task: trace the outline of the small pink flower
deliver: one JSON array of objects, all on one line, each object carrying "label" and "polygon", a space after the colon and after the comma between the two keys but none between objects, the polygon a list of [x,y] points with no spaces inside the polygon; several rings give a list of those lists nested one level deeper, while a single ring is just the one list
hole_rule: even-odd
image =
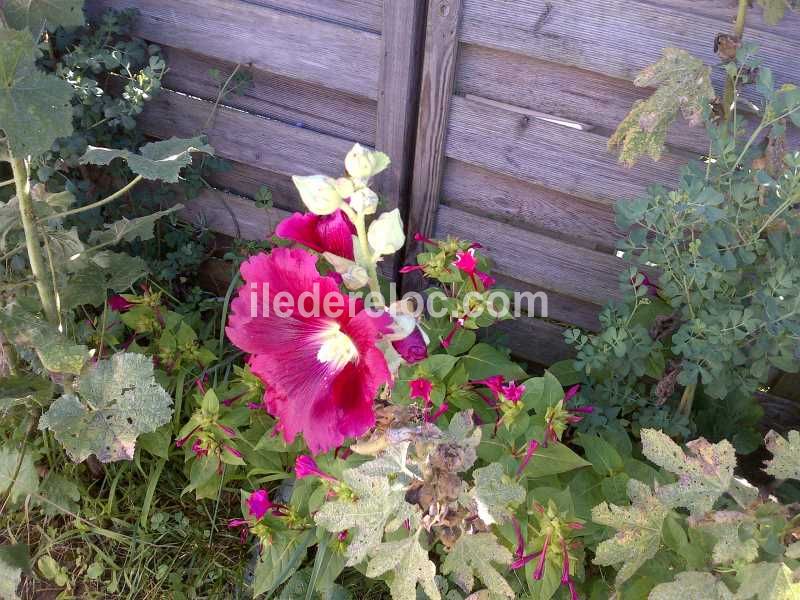
[{"label": "small pink flower", "polygon": [[501,394],[510,402],[516,404],[525,392],[525,386],[516,384],[514,381],[510,381],[509,383],[501,387]]},{"label": "small pink flower", "polygon": [[338,541],[343,542],[347,540],[348,536],[348,530],[343,530],[338,533],[337,536]]},{"label": "small pink flower", "polygon": [[512,524],[515,534],[515,538],[517,543],[514,554],[515,558],[521,558],[524,554],[524,549],[525,543],[522,531],[520,522],[516,517],[512,516]]},{"label": "small pink flower", "polygon": [[249,531],[249,524],[247,520],[241,519],[231,519],[228,523],[228,528],[241,528],[240,533],[240,541],[243,545],[246,542]]},{"label": "small pink flower", "polygon": [[237,458],[242,458],[242,456],[241,452],[231,446],[227,445],[223,445],[223,449],[232,455]]},{"label": "small pink flower", "polygon": [[562,565],[562,571],[561,584],[569,584],[570,580],[570,563],[568,550],[566,542],[563,536],[561,540],[563,558]]},{"label": "small pink flower", "polygon": [[421,271],[425,269],[424,265],[407,265],[400,268],[399,271],[401,274],[405,274],[416,271]]},{"label": "small pink flower", "polygon": [[635,287],[644,286],[647,288],[647,294],[653,296],[657,296],[661,288],[650,280],[647,274],[639,272],[637,275],[639,275],[643,278],[640,284],[637,285],[636,282],[637,276],[631,277],[631,282]]},{"label": "small pink flower", "polygon": [[230,438],[236,437],[236,433],[234,429],[223,424],[219,423],[217,423],[217,427],[218,427]]},{"label": "small pink flower", "polygon": [[530,562],[540,556],[542,552],[536,552],[531,554],[522,556],[514,560],[510,565],[510,569],[515,570],[522,568]]},{"label": "small pink flower", "polygon": [[480,279],[485,288],[491,287],[496,281],[487,274],[482,272],[477,269],[478,261],[475,257],[475,249],[480,248],[480,244],[473,244],[467,251],[458,251],[456,255],[456,261],[453,262],[453,265],[469,276],[476,291],[479,289],[477,279]]},{"label": "small pink flower", "polygon": [[295,467],[295,475],[297,479],[303,479],[307,477],[318,477],[325,480],[335,482],[337,479],[321,470],[313,458],[307,455],[300,455],[296,458]]},{"label": "small pink flower", "polygon": [[469,382],[474,385],[482,385],[488,388],[492,393],[495,399],[499,399],[500,394],[502,394],[505,383],[505,378],[501,375],[495,375],[484,379]]},{"label": "small pink flower", "polygon": [[528,444],[526,453],[517,470],[516,475],[520,476],[527,466],[531,459],[533,455],[539,447],[539,443],[536,439],[531,439]]},{"label": "small pink flower", "polygon": [[446,337],[441,340],[441,345],[446,349],[451,345],[453,338],[457,332],[459,330],[464,327],[466,317],[462,317],[457,319],[451,330]]},{"label": "small pink flower", "polygon": [[433,240],[428,238],[421,233],[419,232],[414,234],[414,241],[420,242],[438,247],[439,243]]},{"label": "small pink flower", "polygon": [[425,378],[417,378],[409,382],[410,390],[410,399],[419,399],[423,400],[426,407],[430,405],[431,399],[431,393],[433,389],[433,385],[431,381]]},{"label": "small pink flower", "polygon": [[125,312],[131,309],[134,305],[134,303],[129,301],[120,295],[113,295],[107,299],[107,304],[110,309],[119,312]]},{"label": "small pink flower", "polygon": [[249,512],[251,516],[258,520],[262,519],[267,513],[276,506],[270,501],[268,491],[264,489],[258,489],[250,494],[246,501]]},{"label": "small pink flower", "polygon": [[194,441],[191,449],[194,454],[198,457],[202,457],[207,456],[209,452],[207,448],[204,447],[200,439],[199,438]]}]

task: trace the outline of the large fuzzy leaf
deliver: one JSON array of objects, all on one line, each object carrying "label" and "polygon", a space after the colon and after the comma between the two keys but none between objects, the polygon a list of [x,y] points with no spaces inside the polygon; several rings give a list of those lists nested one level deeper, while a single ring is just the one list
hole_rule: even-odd
[{"label": "large fuzzy leaf", "polygon": [[689,600],[693,599],[714,600],[733,600],[734,597],[725,585],[712,574],[697,572],[684,572],[678,574],[673,582],[658,584],[650,593],[647,600]]},{"label": "large fuzzy leaf", "polygon": [[525,500],[525,490],[515,481],[504,474],[502,465],[498,463],[493,463],[487,466],[475,470],[473,474],[475,485],[471,492],[478,509],[478,513],[483,521],[487,524],[491,524],[504,521],[510,517],[513,509]]},{"label": "large fuzzy leaf", "polygon": [[21,457],[18,450],[7,447],[0,447],[0,499],[8,496],[12,503],[16,503],[17,501],[37,492],[38,486],[38,476],[31,455],[27,453]]},{"label": "large fuzzy leaf", "polygon": [[741,569],[740,576],[742,583],[736,594],[736,600],[797,600],[800,596],[800,583],[794,583],[791,569],[782,563],[761,563],[748,565]]},{"label": "large fuzzy leaf", "polygon": [[488,588],[489,592],[501,597],[514,598],[514,591],[505,579],[491,563],[496,563],[505,569],[512,559],[511,553],[499,543],[492,533],[479,533],[477,534],[465,534],[460,537],[446,558],[442,566],[442,574],[446,575],[451,574],[454,582],[466,593],[470,593],[474,587],[476,576]]},{"label": "large fuzzy leaf", "polygon": [[2,28],[0,32],[0,130],[4,130],[12,154],[17,157],[37,156],[49,150],[55,139],[72,134],[72,108],[70,102],[74,91],[67,82],[53,75],[43,73],[36,68],[35,63],[38,51],[30,32]]},{"label": "large fuzzy leaf", "polygon": [[671,507],[683,507],[689,509],[693,516],[702,516],[712,508],[717,499],[729,489],[733,476],[733,471],[736,464],[735,451],[732,445],[725,440],[713,445],[702,437],[687,443],[688,454],[684,453],[679,446],[664,433],[651,429],[644,429],[641,433],[643,454],[652,462],[678,476],[678,482],[658,488],[657,493],[660,499]]},{"label": "large fuzzy leaf", "polygon": [[788,439],[784,438],[772,430],[766,435],[766,447],[773,454],[773,458],[766,463],[765,471],[769,474],[778,479],[793,479],[800,480],[800,432],[794,430],[787,432]]},{"label": "large fuzzy leaf", "polygon": [[77,462],[84,460],[92,453],[102,462],[132,459],[137,437],[143,433],[154,431],[171,419],[171,397],[154,379],[152,360],[144,355],[129,353],[119,353],[86,369],[80,379],[78,389],[79,397],[72,394],[66,394],[59,398],[40,419],[39,430],[50,429],[64,446],[71,458]]},{"label": "large fuzzy leaf", "polygon": [[80,160],[81,164],[109,165],[115,159],[120,158],[126,161],[131,171],[149,180],[160,180],[172,183],[178,183],[180,170],[190,164],[192,151],[213,155],[213,148],[204,142],[203,138],[196,137],[189,139],[172,138],[164,141],[149,143],[143,146],[138,154],[125,150],[119,150],[90,146]]},{"label": "large fuzzy leaf", "polygon": [[592,509],[592,518],[594,522],[614,528],[618,531],[613,538],[603,541],[598,545],[594,562],[599,565],[608,566],[623,563],[618,569],[616,584],[619,586],[632,576],[646,561],[654,557],[660,548],[662,527],[669,510],[652,492],[649,487],[638,481],[631,479],[628,483],[628,493],[632,505],[624,507],[604,502]]},{"label": "large fuzzy leaf", "polygon": [[712,551],[712,559],[715,564],[728,564],[736,561],[751,562],[758,557],[758,542],[754,539],[740,540],[740,525],[752,521],[752,517],[746,514],[735,511],[716,511],[708,514],[703,520],[692,520],[691,526],[705,531],[718,540]]},{"label": "large fuzzy leaf", "polygon": [[440,600],[441,597],[435,581],[436,568],[433,562],[429,559],[427,551],[420,545],[418,533],[402,540],[383,543],[371,553],[372,557],[367,565],[366,574],[368,578],[376,578],[388,572],[393,573],[389,586],[393,600],[417,600],[417,585],[419,584],[422,589],[430,600]]},{"label": "large fuzzy leaf", "polygon": [[65,28],[82,26],[85,22],[83,10],[83,0],[5,0],[2,10],[9,26],[15,29],[29,29],[36,37],[45,27],[48,31],[53,31],[60,26]]},{"label": "large fuzzy leaf", "polygon": [[371,476],[361,472],[357,468],[345,470],[343,480],[355,494],[355,500],[342,499],[325,503],[315,516],[317,525],[328,531],[335,533],[348,529],[354,534],[347,550],[348,566],[356,565],[365,559],[368,553],[380,545],[385,531],[396,530],[405,519],[413,516],[416,510],[405,501],[405,486],[397,483],[391,484],[387,478]]},{"label": "large fuzzy leaf", "polygon": [[104,251],[92,254],[90,259],[80,262],[79,269],[70,276],[66,285],[60,295],[60,301],[62,309],[69,310],[77,306],[85,305],[98,306],[104,303],[109,289],[117,292],[127,290],[137,280],[148,272],[147,265],[143,259],[122,253]]},{"label": "large fuzzy leaf", "polygon": [[79,374],[89,357],[89,353],[86,346],[74,344],[59,332],[57,328],[36,315],[28,312],[17,305],[11,305],[0,312],[0,330],[10,342],[17,346],[34,349],[46,370],[57,373]]},{"label": "large fuzzy leaf", "polygon": [[94,231],[89,235],[89,243],[93,245],[114,245],[124,241],[131,242],[137,239],[145,241],[155,238],[154,225],[160,219],[184,207],[179,204],[166,210],[154,212],[144,216],[132,219],[123,218],[112,223],[105,224],[103,229]]}]

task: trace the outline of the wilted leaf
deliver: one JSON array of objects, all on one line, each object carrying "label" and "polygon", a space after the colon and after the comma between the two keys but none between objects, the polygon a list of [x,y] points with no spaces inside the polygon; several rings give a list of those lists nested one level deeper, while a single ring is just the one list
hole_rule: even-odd
[{"label": "wilted leaf", "polygon": [[800,432],[794,430],[787,432],[788,440],[775,432],[771,430],[766,437],[766,447],[773,454],[773,458],[766,462],[766,467],[765,471],[769,474],[778,479],[793,479],[800,480]]},{"label": "wilted leaf", "polygon": [[59,27],[81,27],[85,22],[83,11],[83,0],[5,0],[5,4],[1,6],[7,22],[10,27],[16,29],[28,29],[37,37],[45,27],[49,31],[53,31]]},{"label": "wilted leaf", "polygon": [[38,491],[38,476],[30,453],[25,453],[20,463],[20,452],[10,447],[0,447],[0,499],[8,496],[12,503],[16,502]]},{"label": "wilted leaf", "polygon": [[634,81],[638,87],[657,87],[651,98],[637,101],[608,142],[609,149],[619,148],[620,161],[632,166],[640,156],[647,154],[655,160],[659,160],[665,144],[667,129],[680,113],[692,124],[698,124],[701,120],[705,106],[715,95],[710,79],[710,68],[686,51],[673,48],[665,48],[661,60],[643,70]]},{"label": "wilted leaf", "polygon": [[189,139],[172,138],[168,140],[149,143],[143,146],[138,154],[125,150],[119,150],[90,146],[80,160],[81,164],[107,165],[117,158],[121,158],[127,162],[131,171],[149,180],[160,180],[172,183],[178,183],[180,170],[191,163],[191,152],[198,152],[213,155],[213,148],[204,142],[203,138],[198,137]]},{"label": "wilted leaf", "polygon": [[678,574],[673,582],[658,584],[650,593],[647,600],[689,600],[693,599],[714,600],[733,600],[734,597],[725,585],[712,574],[697,572],[684,572]]},{"label": "wilted leaf", "polygon": [[689,509],[693,516],[701,516],[711,510],[717,499],[729,489],[736,461],[734,447],[725,440],[713,445],[703,438],[699,438],[690,442],[686,446],[689,451],[688,455],[672,440],[662,432],[651,429],[642,429],[641,434],[643,454],[652,462],[678,476],[678,482],[657,488],[657,494],[661,500],[671,507],[684,507]]},{"label": "wilted leaf", "polygon": [[71,458],[77,462],[83,461],[92,453],[102,462],[132,459],[137,437],[143,433],[153,431],[170,420],[172,402],[170,396],[154,379],[152,360],[147,356],[131,353],[117,353],[109,360],[103,360],[87,368],[81,376],[78,388],[79,398],[72,394],[66,394],[54,402],[40,420],[39,430],[50,429],[64,446]]},{"label": "wilted leaf", "polygon": [[414,515],[416,509],[405,502],[405,486],[401,484],[390,484],[386,477],[375,477],[363,474],[356,469],[347,469],[343,475],[343,480],[356,495],[355,500],[341,499],[325,503],[314,517],[317,525],[334,534],[348,529],[354,534],[347,550],[347,566],[353,566],[364,560],[369,552],[380,545],[385,531],[398,528],[403,520]]},{"label": "wilted leaf", "polygon": [[754,539],[741,540],[739,534],[740,525],[753,519],[747,515],[736,511],[713,511],[701,520],[690,520],[690,526],[706,531],[717,540],[712,553],[712,559],[715,564],[725,564],[737,561],[750,562],[756,559],[758,555],[758,542]]},{"label": "wilted leaf", "polygon": [[86,346],[74,344],[59,332],[57,328],[36,315],[28,312],[17,305],[10,305],[0,312],[0,330],[13,345],[34,349],[45,369],[52,372],[59,373],[79,374],[83,366],[90,356]]},{"label": "wilted leaf", "polygon": [[603,541],[598,545],[594,562],[599,565],[608,566],[622,563],[618,570],[616,581],[617,587],[625,582],[648,560],[655,556],[661,545],[661,534],[663,523],[669,511],[644,483],[632,479],[628,483],[628,492],[632,505],[624,507],[604,502],[592,509],[592,521],[618,530],[613,538]]},{"label": "wilted leaf", "polygon": [[427,551],[419,544],[418,533],[402,540],[383,543],[371,553],[372,557],[367,564],[366,575],[370,578],[376,578],[392,570],[393,575],[389,585],[393,600],[417,600],[417,585],[419,584],[430,600],[440,600],[441,597],[435,582],[436,568],[433,562],[429,559]]},{"label": "wilted leaf", "polygon": [[506,580],[491,563],[493,562],[505,568],[509,565],[512,559],[511,553],[499,543],[492,533],[479,533],[477,534],[465,534],[461,536],[447,556],[442,566],[442,574],[446,575],[451,574],[454,582],[466,593],[470,593],[475,585],[475,577],[481,580],[490,592],[499,596],[510,598],[514,598],[514,592]]},{"label": "wilted leaf", "polygon": [[525,490],[519,484],[504,473],[502,465],[498,463],[493,463],[488,466],[476,469],[473,474],[475,485],[471,492],[477,506],[478,514],[487,525],[505,520],[511,517],[513,508],[525,500]]},{"label": "wilted leaf", "polygon": [[17,31],[3,27],[0,31],[0,129],[5,132],[12,155],[18,157],[37,156],[49,150],[57,138],[70,135],[73,131],[71,99],[73,95],[73,89],[67,82],[54,75],[46,74],[36,68],[35,60],[39,53],[31,33],[27,31]]},{"label": "wilted leaf", "polygon": [[800,583],[794,583],[791,569],[783,563],[769,563],[764,562],[744,566],[739,573],[742,584],[736,593],[736,600],[796,600],[800,595]]}]

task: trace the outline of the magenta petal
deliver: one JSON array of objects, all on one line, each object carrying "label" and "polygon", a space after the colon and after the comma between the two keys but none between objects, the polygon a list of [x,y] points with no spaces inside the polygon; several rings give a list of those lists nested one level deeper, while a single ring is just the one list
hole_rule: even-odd
[{"label": "magenta petal", "polygon": [[410,391],[409,397],[412,399],[420,399],[424,401],[426,407],[431,403],[431,393],[433,388],[433,384],[430,380],[423,378],[419,378],[409,381]]},{"label": "magenta petal", "polygon": [[114,295],[108,298],[107,303],[110,309],[119,312],[124,312],[130,309],[134,304],[123,297],[119,295]]},{"label": "magenta petal", "polygon": [[259,489],[250,494],[246,502],[249,512],[255,519],[260,520],[273,507],[273,503],[269,499],[268,491],[263,489]]},{"label": "magenta petal", "polygon": [[576,384],[568,389],[564,397],[564,404],[566,404],[580,393],[581,388],[581,384]]},{"label": "magenta petal", "polygon": [[466,251],[459,251],[456,256],[457,260],[453,262],[453,265],[463,272],[469,275],[474,275],[477,268],[477,260],[474,255],[474,249],[471,248]]},{"label": "magenta petal", "polygon": [[394,348],[407,363],[412,364],[419,362],[427,358],[428,352],[422,331],[417,327],[411,334],[404,339],[391,342]]},{"label": "magenta petal", "polygon": [[352,237],[355,233],[355,228],[346,216],[340,209],[330,215],[320,216],[309,213],[295,213],[280,223],[276,229],[276,235],[299,243],[318,252],[329,252],[348,259],[353,260],[353,246]]}]

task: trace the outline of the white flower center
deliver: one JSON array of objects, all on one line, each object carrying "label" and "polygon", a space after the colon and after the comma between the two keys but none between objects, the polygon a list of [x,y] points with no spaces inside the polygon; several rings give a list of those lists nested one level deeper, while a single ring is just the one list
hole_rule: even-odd
[{"label": "white flower center", "polygon": [[322,343],[317,353],[317,359],[323,363],[328,363],[332,365],[334,369],[339,370],[358,358],[358,351],[352,340],[340,330],[339,324],[333,324],[321,333],[319,338]]}]

